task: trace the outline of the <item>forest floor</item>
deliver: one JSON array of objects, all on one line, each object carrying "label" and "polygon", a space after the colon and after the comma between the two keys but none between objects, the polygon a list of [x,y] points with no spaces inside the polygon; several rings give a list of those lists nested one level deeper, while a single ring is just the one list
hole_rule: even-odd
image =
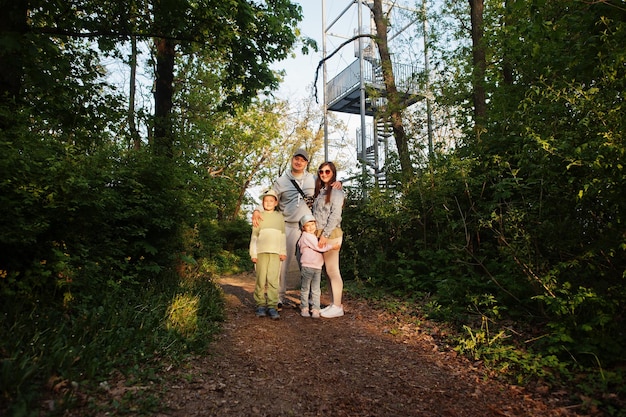
[{"label": "forest floor", "polygon": [[[473,363],[442,343],[435,325],[370,307],[364,300],[344,297],[346,315],[340,318],[320,319],[302,318],[297,307],[284,307],[279,320],[255,317],[253,296],[254,275],[246,274],[222,277],[219,282],[226,296],[226,319],[223,330],[212,344],[208,355],[192,357],[181,365],[168,369],[162,380],[168,381],[162,391],[159,417],[226,416],[416,416],[477,417],[500,416],[597,416],[602,414],[582,410],[566,390],[553,391],[543,386],[524,387],[508,384],[487,373],[480,363]],[[298,291],[289,291],[289,297],[295,304],[299,299]],[[329,302],[323,294],[322,304]],[[126,390],[120,386],[120,395]]]},{"label": "forest floor", "polygon": [[[176,372],[175,381],[165,396],[166,416],[318,416],[322,415],[345,416],[583,416],[579,407],[568,405],[568,392],[551,392],[545,387],[534,387],[533,392],[523,387],[510,385],[486,376],[480,365],[472,363],[445,346],[440,346],[432,335],[437,329],[431,326],[425,333],[414,321],[371,308],[362,300],[345,298],[346,315],[333,319],[314,319],[301,317],[296,307],[284,307],[280,319],[258,318],[254,315],[254,274],[242,274],[223,278],[219,281],[226,295],[227,316],[223,332],[214,344],[211,355],[195,358]],[[296,303],[299,299],[298,291],[292,291],[289,298]],[[322,304],[329,302],[323,295]]]}]

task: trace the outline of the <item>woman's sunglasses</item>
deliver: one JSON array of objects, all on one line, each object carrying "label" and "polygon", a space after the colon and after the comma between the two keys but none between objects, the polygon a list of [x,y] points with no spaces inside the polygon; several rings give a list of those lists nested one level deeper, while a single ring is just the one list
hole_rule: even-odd
[{"label": "woman's sunglasses", "polygon": [[323,170],[325,169],[320,169],[319,172],[319,174],[324,174],[328,175],[332,173],[333,172],[329,169]]}]

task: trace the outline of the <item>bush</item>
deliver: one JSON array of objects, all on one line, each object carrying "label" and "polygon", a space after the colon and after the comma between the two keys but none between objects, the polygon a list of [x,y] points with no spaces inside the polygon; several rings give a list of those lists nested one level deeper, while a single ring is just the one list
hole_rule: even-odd
[{"label": "bush", "polygon": [[[150,154],[139,151],[128,154],[111,149],[88,155],[72,154],[73,150],[51,145],[40,147],[41,163],[31,161],[37,170],[23,169],[24,177],[8,174],[15,181],[3,182],[2,191],[7,210],[0,214],[1,224],[11,225],[0,236],[0,248],[9,248],[0,260],[0,332],[12,337],[0,340],[0,412],[17,416],[36,414],[47,383],[53,378],[68,386],[73,383],[89,386],[107,378],[113,369],[126,370],[140,378],[151,360],[164,356],[174,360],[181,355],[207,346],[222,317],[221,292],[212,279],[211,271],[203,270],[192,276],[185,275],[187,264],[204,264],[203,258],[180,257],[185,247],[201,246],[197,239],[186,243],[182,235],[189,216],[179,202],[183,200],[178,171],[171,161],[155,159]],[[40,226],[21,234],[16,229],[33,221]],[[23,207],[16,203],[24,196],[27,202]],[[230,265],[237,263],[228,257]]]}]

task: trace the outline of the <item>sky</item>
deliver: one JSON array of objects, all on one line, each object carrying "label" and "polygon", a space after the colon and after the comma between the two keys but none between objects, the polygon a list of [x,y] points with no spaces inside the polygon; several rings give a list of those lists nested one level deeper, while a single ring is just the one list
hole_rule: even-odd
[{"label": "sky", "polygon": [[315,70],[322,57],[321,49],[322,41],[322,4],[321,0],[301,0],[292,2],[301,5],[303,12],[303,20],[300,24],[300,28],[303,35],[315,39],[320,48],[319,52],[311,51],[310,55],[302,55],[298,49],[296,52],[296,57],[285,60],[274,65],[275,69],[282,69],[286,71],[286,76],[277,95],[283,98],[293,97],[304,98],[309,96],[309,92],[307,87],[311,86],[315,77]]},{"label": "sky", "polygon": [[[303,36],[313,38],[318,44],[318,52],[312,51],[307,55],[302,55],[298,49],[295,57],[279,62],[274,66],[278,69],[283,69],[287,72],[285,80],[278,94],[285,97],[311,97],[310,88],[315,79],[315,73],[319,62],[323,56],[322,46],[323,34],[322,0],[291,0],[302,7],[303,15],[303,20],[300,24],[300,28]],[[352,1],[349,0],[326,0],[327,18],[327,23],[335,19],[338,14]],[[320,71],[318,89],[321,89],[321,81],[322,75]],[[337,3],[342,6],[338,10]],[[330,35],[327,40],[331,42]]]}]

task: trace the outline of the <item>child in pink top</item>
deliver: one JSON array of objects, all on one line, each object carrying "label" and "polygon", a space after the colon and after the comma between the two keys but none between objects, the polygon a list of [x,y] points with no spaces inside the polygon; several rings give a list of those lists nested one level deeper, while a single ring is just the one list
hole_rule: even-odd
[{"label": "child in pink top", "polygon": [[318,240],[315,234],[316,228],[316,223],[315,218],[311,215],[306,215],[301,218],[299,223],[302,230],[302,234],[298,242],[299,252],[300,250],[301,289],[300,293],[301,301],[300,305],[301,311],[301,316],[306,317],[320,318],[321,273],[324,263],[324,259],[322,253],[332,250],[339,250],[340,246],[339,244],[332,246],[325,245],[320,248]]}]

